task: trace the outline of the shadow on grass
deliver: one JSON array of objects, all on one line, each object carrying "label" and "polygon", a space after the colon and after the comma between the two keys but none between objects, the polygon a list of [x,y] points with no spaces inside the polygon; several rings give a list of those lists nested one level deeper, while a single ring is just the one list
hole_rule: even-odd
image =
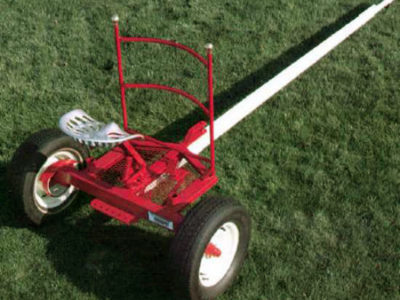
[{"label": "shadow on grass", "polygon": [[93,211],[90,216],[79,220],[76,224],[58,224],[44,227],[33,231],[48,239],[47,256],[52,263],[57,273],[64,275],[81,291],[92,294],[101,299],[173,299],[169,286],[169,280],[167,271],[167,255],[169,243],[169,239],[160,235],[140,229],[134,226],[108,225],[104,224],[105,217]]},{"label": "shadow on grass", "polygon": [[[94,212],[90,216],[81,218],[76,221],[68,220],[68,217],[48,224],[42,228],[34,228],[28,225],[16,211],[12,201],[18,201],[9,197],[7,191],[8,187],[5,174],[6,168],[5,164],[0,164],[0,199],[11,201],[3,201],[0,213],[0,226],[5,226],[17,228],[29,228],[32,232],[48,240],[47,255],[58,273],[67,277],[78,289],[102,299],[173,299],[170,292],[166,269],[169,238],[161,235],[132,226],[105,225],[106,219]],[[366,8],[366,3],[358,6],[332,24],[324,27],[313,36],[285,52],[277,59],[265,65],[233,86],[228,90],[216,95],[216,116],[220,115],[292,62],[296,60],[351,20]],[[157,133],[156,138],[165,139],[178,135],[183,136],[187,128],[200,118],[200,111],[195,111]],[[82,205],[82,202],[73,206]]]},{"label": "shadow on grass", "polygon": [[19,215],[17,205],[15,205],[15,199],[13,199],[11,194],[9,182],[7,179],[7,166],[4,162],[0,162],[0,198],[1,202],[0,217],[0,227],[7,226],[17,228],[23,228],[28,224],[24,220],[24,218]]},{"label": "shadow on grass", "polygon": [[[308,52],[352,20],[370,6],[364,3],[359,5],[332,23],[324,27],[309,38],[297,45],[289,49],[276,59],[266,64],[251,74],[236,83],[229,89],[216,95],[214,100],[215,104],[215,114],[216,118],[228,109],[240,101],[246,96],[272,78],[285,68]],[[155,136],[156,138],[169,140],[171,137],[184,136],[185,132],[189,127],[203,118],[203,112],[199,109],[195,109],[193,112],[174,122],[160,131]]]}]

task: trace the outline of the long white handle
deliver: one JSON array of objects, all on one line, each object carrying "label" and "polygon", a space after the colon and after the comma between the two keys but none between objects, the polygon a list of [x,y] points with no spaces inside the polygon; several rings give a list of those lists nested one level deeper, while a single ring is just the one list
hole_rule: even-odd
[{"label": "long white handle", "polygon": [[[287,85],[316,63],[373,18],[383,9],[395,1],[393,0],[385,0],[378,4],[373,5],[362,13],[355,19],[349,23],[295,62],[269,81],[247,96],[217,119],[214,124],[215,136],[215,140],[222,135],[251,113],[257,108],[268,100]],[[208,131],[189,146],[189,150],[195,153],[199,153],[209,145],[209,131]],[[208,126],[206,129],[209,130]]]}]

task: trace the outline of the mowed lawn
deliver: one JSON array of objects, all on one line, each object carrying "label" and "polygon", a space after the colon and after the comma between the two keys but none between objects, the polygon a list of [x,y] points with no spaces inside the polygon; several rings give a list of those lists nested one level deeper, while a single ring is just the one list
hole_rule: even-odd
[{"label": "mowed lawn", "polygon": [[[20,200],[10,195],[6,175],[7,166],[18,145],[33,132],[48,127],[56,127],[59,116],[75,108],[81,108],[100,120],[121,122],[117,69],[111,15],[118,12],[122,34],[174,39],[204,53],[204,44],[211,41],[215,47],[215,87],[217,116],[222,113],[345,24],[374,2],[369,0],[278,0],[204,0],[48,1],[0,0],[0,299],[174,299],[170,290],[167,256],[171,235],[163,230],[145,223],[128,227],[101,216],[88,207],[90,197],[83,195],[60,217],[39,228],[29,225],[12,203]],[[253,219],[252,241],[248,258],[234,285],[219,299],[400,299],[400,4],[396,2],[332,53],[216,142],[217,171],[221,182],[208,194],[234,197],[247,207]],[[205,99],[205,70],[189,56],[170,48],[140,44],[123,47],[127,81],[168,83]],[[189,102],[170,94],[156,91],[128,91],[130,126],[165,140],[180,140],[189,126],[201,117]]]}]

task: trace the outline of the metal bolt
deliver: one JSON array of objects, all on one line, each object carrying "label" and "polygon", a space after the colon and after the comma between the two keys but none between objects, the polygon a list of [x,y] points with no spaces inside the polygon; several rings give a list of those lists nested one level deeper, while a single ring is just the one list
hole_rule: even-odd
[{"label": "metal bolt", "polygon": [[113,20],[111,21],[115,23],[119,21],[119,18],[117,14],[114,14],[111,19]]}]

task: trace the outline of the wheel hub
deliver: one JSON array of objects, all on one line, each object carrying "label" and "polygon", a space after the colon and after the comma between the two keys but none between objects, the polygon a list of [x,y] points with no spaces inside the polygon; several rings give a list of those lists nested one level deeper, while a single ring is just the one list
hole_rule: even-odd
[{"label": "wheel hub", "polygon": [[200,263],[199,274],[199,280],[202,285],[206,287],[210,287],[216,285],[228,272],[236,254],[239,242],[239,230],[236,224],[232,222],[227,222],[220,226],[211,238],[205,250]]},{"label": "wheel hub", "polygon": [[83,162],[83,158],[76,150],[69,148],[65,148],[57,151],[50,155],[37,173],[34,181],[33,192],[35,203],[38,209],[46,213],[50,210],[62,205],[77,189],[73,186],[66,186],[52,182],[52,180],[56,173],[61,167],[70,166],[77,167],[78,162]]},{"label": "wheel hub", "polygon": [[209,243],[206,248],[204,252],[204,254],[207,258],[216,257],[220,257],[221,255],[221,250],[212,243]]},{"label": "wheel hub", "polygon": [[71,166],[72,167],[77,165],[77,161],[75,160],[70,159],[66,159],[64,160],[60,160],[52,164],[46,168],[40,176],[39,179],[42,184],[42,187],[45,192],[48,196],[59,196],[65,192],[68,187],[64,186],[60,184],[53,184],[52,181],[55,175],[60,168],[65,167]]}]

